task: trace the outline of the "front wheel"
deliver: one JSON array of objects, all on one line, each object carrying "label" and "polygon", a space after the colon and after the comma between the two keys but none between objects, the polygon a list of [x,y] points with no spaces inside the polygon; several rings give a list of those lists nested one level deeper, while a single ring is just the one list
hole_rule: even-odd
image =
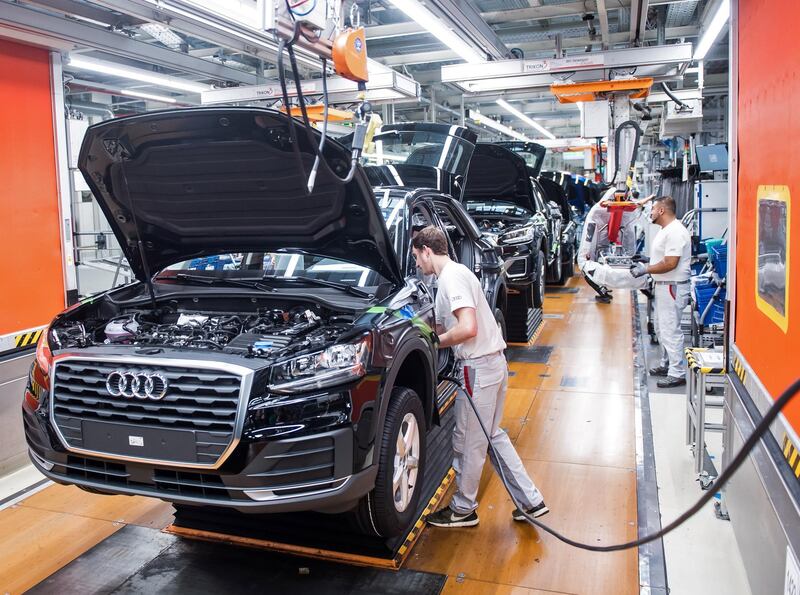
[{"label": "front wheel", "polygon": [[543,307],[545,296],[546,270],[546,260],[544,252],[540,250],[535,265],[537,268],[537,277],[533,279],[532,290],[532,303],[535,308],[539,308]]},{"label": "front wheel", "polygon": [[392,391],[381,439],[375,488],[362,500],[362,514],[367,514],[373,531],[384,537],[392,537],[401,533],[414,520],[421,496],[425,470],[426,430],[423,406],[416,392],[409,388],[397,387]]},{"label": "front wheel", "polygon": [[575,251],[573,246],[569,244],[566,248],[559,277],[557,283],[560,285],[565,285],[569,279],[574,275],[574,267]]}]

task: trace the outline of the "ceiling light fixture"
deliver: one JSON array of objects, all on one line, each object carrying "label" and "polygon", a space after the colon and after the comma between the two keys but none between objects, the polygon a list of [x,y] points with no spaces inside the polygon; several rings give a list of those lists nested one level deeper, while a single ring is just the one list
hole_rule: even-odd
[{"label": "ceiling light fixture", "polygon": [[532,127],[548,138],[555,139],[555,135],[541,125],[501,98],[502,99],[497,99],[496,103],[502,107],[507,111]]},{"label": "ceiling light fixture", "polygon": [[90,58],[69,56],[68,66],[75,68],[152,84],[156,86],[171,88],[183,91],[197,93],[211,89],[209,85],[187,81],[173,76],[157,74],[141,69],[95,60]]},{"label": "ceiling light fixture", "polygon": [[722,0],[715,14],[697,46],[692,59],[696,61],[703,60],[706,55],[716,40],[722,29],[728,21],[730,14],[730,0]]},{"label": "ceiling light fixture", "polygon": [[527,142],[531,142],[531,139],[522,134],[517,132],[489,117],[482,115],[478,110],[470,110],[470,116],[472,120],[479,124],[486,126],[515,139]]},{"label": "ceiling light fixture", "polygon": [[184,40],[167,26],[160,23],[144,23],[139,27],[144,31],[159,42],[168,47],[176,49],[181,47],[184,42]]},{"label": "ceiling light fixture", "polygon": [[126,89],[121,89],[120,94],[128,96],[151,100],[160,102],[173,104],[176,103],[176,99],[170,97],[147,93]]},{"label": "ceiling light fixture", "polygon": [[392,4],[446,45],[468,63],[486,62],[486,56],[479,52],[464,41],[439,18],[417,0],[390,0]]}]

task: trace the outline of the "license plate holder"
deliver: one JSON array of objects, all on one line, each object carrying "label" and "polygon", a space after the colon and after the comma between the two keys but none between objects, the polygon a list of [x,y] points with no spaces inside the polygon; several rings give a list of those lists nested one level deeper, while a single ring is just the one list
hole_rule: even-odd
[{"label": "license plate holder", "polygon": [[129,424],[123,424],[89,420],[82,420],[83,449],[121,456],[193,463],[197,462],[196,442],[194,432],[190,430],[180,430],[146,427]]}]

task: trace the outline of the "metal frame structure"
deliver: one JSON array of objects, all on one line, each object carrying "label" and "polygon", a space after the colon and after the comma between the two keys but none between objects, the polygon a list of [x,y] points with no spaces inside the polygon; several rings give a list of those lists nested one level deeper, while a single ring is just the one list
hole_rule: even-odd
[{"label": "metal frame structure", "polygon": [[[375,73],[371,73],[367,88],[366,99],[373,102],[417,101],[421,94],[420,85],[416,81],[398,72],[388,69]],[[202,105],[225,103],[233,103],[272,100],[278,100],[281,96],[280,84],[274,84],[255,85],[205,91],[201,92],[201,101]],[[327,85],[329,101],[335,103],[353,102],[357,101],[358,88],[356,83],[335,75],[328,80]],[[301,89],[304,96],[313,97],[322,95],[322,79],[301,81]],[[293,84],[287,86],[287,94],[291,97],[297,97],[297,88]]]},{"label": "metal frame structure", "polygon": [[442,66],[442,82],[452,83],[469,94],[494,93],[507,90],[536,89],[548,88],[551,84],[568,81],[578,83],[613,79],[613,71],[637,68],[637,76],[652,77],[656,82],[675,79],[680,77],[692,58],[692,43],[604,51],[553,59],[537,60],[509,60],[475,64],[455,64]]}]

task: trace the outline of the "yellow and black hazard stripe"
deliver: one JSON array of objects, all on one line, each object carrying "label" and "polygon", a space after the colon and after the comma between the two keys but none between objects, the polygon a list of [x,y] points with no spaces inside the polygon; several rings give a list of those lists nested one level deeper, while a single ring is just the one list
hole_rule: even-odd
[{"label": "yellow and black hazard stripe", "polygon": [[32,331],[14,336],[14,348],[18,349],[28,347],[35,345],[38,341],[44,329],[40,329],[38,330]]},{"label": "yellow and black hazard stripe", "polygon": [[747,373],[746,369],[744,365],[738,356],[734,356],[733,363],[732,367],[734,372],[739,378],[744,385]]},{"label": "yellow and black hazard stripe", "polygon": [[797,478],[800,478],[800,453],[787,434],[784,432],[782,447],[783,454],[789,465]]},{"label": "yellow and black hazard stripe", "polygon": [[702,358],[702,353],[708,351],[706,348],[685,348],[685,355],[690,368],[695,371],[699,371],[704,374],[722,374],[725,370],[721,367],[714,367],[706,365]]},{"label": "yellow and black hazard stripe", "polygon": [[451,468],[444,478],[417,521],[398,550],[394,560],[395,566],[399,568],[407,555],[420,535],[425,525],[427,516],[435,511],[455,477],[455,471]]}]

